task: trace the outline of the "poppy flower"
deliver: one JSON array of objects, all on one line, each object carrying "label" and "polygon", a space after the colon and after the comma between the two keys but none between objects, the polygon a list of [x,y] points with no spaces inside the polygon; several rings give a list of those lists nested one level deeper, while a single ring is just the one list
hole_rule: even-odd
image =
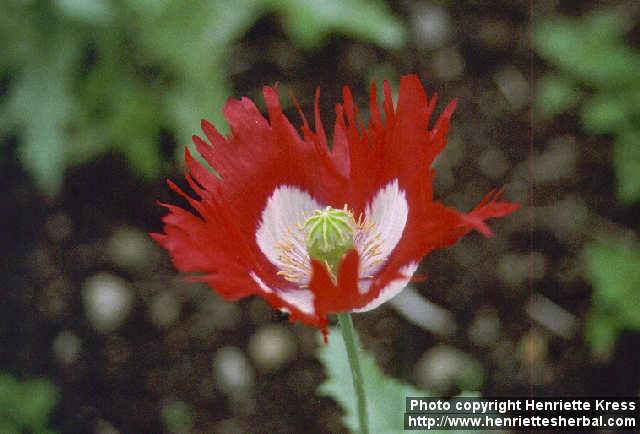
[{"label": "poppy flower", "polygon": [[447,132],[456,101],[450,102],[430,128],[429,120],[435,108],[436,96],[427,97],[417,75],[401,77],[397,102],[394,106],[389,85],[385,81],[382,107],[378,103],[375,83],[371,85],[368,124],[362,123],[348,86],[343,88],[343,102],[336,105],[336,116],[331,145],[321,121],[318,107],[319,91],[315,95],[314,129],[300,112],[302,125],[299,133],[283,113],[275,87],[264,87],[263,94],[269,116],[265,118],[250,99],[228,100],[223,110],[231,132],[225,136],[205,119],[201,125],[206,140],[192,136],[197,151],[216,173],[185,151],[187,183],[193,191],[190,196],[169,180],[168,186],[187,200],[193,210],[163,203],[170,212],[163,218],[164,233],[151,234],[169,252],[177,269],[191,274],[190,278],[207,283],[226,300],[235,300],[251,295],[260,295],[275,308],[288,313],[290,318],[326,330],[328,313],[359,312],[373,309],[398,294],[410,281],[422,258],[433,250],[450,245],[472,230],[491,236],[486,219],[506,216],[518,208],[517,204],[498,201],[500,192],[490,192],[470,213],[463,213],[434,200],[432,182],[436,172],[430,165],[445,146]]}]

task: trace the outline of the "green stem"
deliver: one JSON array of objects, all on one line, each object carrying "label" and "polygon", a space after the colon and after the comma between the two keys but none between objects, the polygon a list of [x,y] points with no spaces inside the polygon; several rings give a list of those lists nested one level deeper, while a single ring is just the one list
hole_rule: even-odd
[{"label": "green stem", "polygon": [[359,359],[358,351],[352,319],[350,313],[338,313],[337,315],[346,349],[350,366],[351,367],[353,383],[357,399],[358,409],[358,417],[361,434],[369,434],[366,400],[362,375]]}]

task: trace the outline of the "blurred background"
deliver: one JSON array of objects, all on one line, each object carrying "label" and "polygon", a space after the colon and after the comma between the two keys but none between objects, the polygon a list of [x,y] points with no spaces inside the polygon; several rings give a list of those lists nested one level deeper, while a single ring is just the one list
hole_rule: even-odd
[{"label": "blurred background", "polygon": [[314,0],[2,0],[0,19],[0,247],[0,433],[47,433],[345,433],[341,407],[330,397],[315,394],[327,377],[316,330],[281,319],[260,298],[226,304],[206,287],[187,283],[174,272],[167,255],[152,243],[146,232],[160,230],[163,211],[155,201],[178,201],[165,185],[166,177],[182,183],[180,154],[205,117],[225,131],[220,109],[227,97],[250,96],[262,107],[261,86],[278,82],[284,106],[295,126],[301,123],[288,95],[294,94],[309,117],[315,88],[320,85],[322,117],[328,129],[344,83],[350,85],[365,119],[369,82],[386,78],[395,86],[401,74],[419,73],[429,93],[438,92],[440,110],[451,98],[459,99],[446,149],[437,161],[436,193],[445,203],[468,211],[492,187],[506,186],[505,197],[524,204],[514,216],[492,223],[496,235],[489,240],[473,233],[451,248],[431,254],[420,267],[429,279],[413,285],[391,303],[354,318],[364,344],[384,373],[441,397],[467,390],[486,395],[637,396],[640,390],[640,63],[640,5],[637,1],[491,0]]}]

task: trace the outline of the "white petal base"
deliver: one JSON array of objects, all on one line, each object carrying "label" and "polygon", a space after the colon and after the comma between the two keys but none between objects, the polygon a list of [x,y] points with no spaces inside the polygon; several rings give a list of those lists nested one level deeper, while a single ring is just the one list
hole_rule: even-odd
[{"label": "white petal base", "polygon": [[408,277],[404,278],[400,278],[393,281],[381,290],[377,298],[373,299],[366,305],[361,308],[355,309],[352,312],[365,312],[376,308],[394,297],[404,289],[411,279],[418,267],[418,263],[410,263],[400,269],[400,274]]},{"label": "white petal base", "polygon": [[253,272],[249,273],[252,278],[264,292],[270,294],[276,292],[278,296],[286,302],[294,306],[302,312],[309,315],[315,314],[314,303],[314,295],[309,289],[289,290],[280,290],[276,291],[265,284],[263,280]]}]

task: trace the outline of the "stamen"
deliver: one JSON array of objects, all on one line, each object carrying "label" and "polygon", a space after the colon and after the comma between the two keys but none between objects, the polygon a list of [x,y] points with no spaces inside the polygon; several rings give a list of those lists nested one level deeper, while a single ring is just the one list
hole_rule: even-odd
[{"label": "stamen", "polygon": [[[361,212],[356,220],[352,211],[346,203],[340,211],[327,206],[324,210],[318,210],[310,216],[300,213],[300,220],[284,231],[286,237],[277,243],[279,268],[278,275],[302,288],[308,288],[312,271],[310,261],[308,238],[310,233],[315,233],[316,249],[324,256],[320,258],[331,275],[335,275],[337,267],[346,251],[352,247],[356,249],[360,256],[360,279],[372,279],[377,268],[387,259],[381,257],[383,242],[379,233],[376,233],[377,224]],[[340,246],[339,251],[331,252],[331,245]],[[330,213],[330,218],[324,221],[318,216],[326,215]],[[335,255],[330,254],[327,258],[326,253],[335,253]]]}]

